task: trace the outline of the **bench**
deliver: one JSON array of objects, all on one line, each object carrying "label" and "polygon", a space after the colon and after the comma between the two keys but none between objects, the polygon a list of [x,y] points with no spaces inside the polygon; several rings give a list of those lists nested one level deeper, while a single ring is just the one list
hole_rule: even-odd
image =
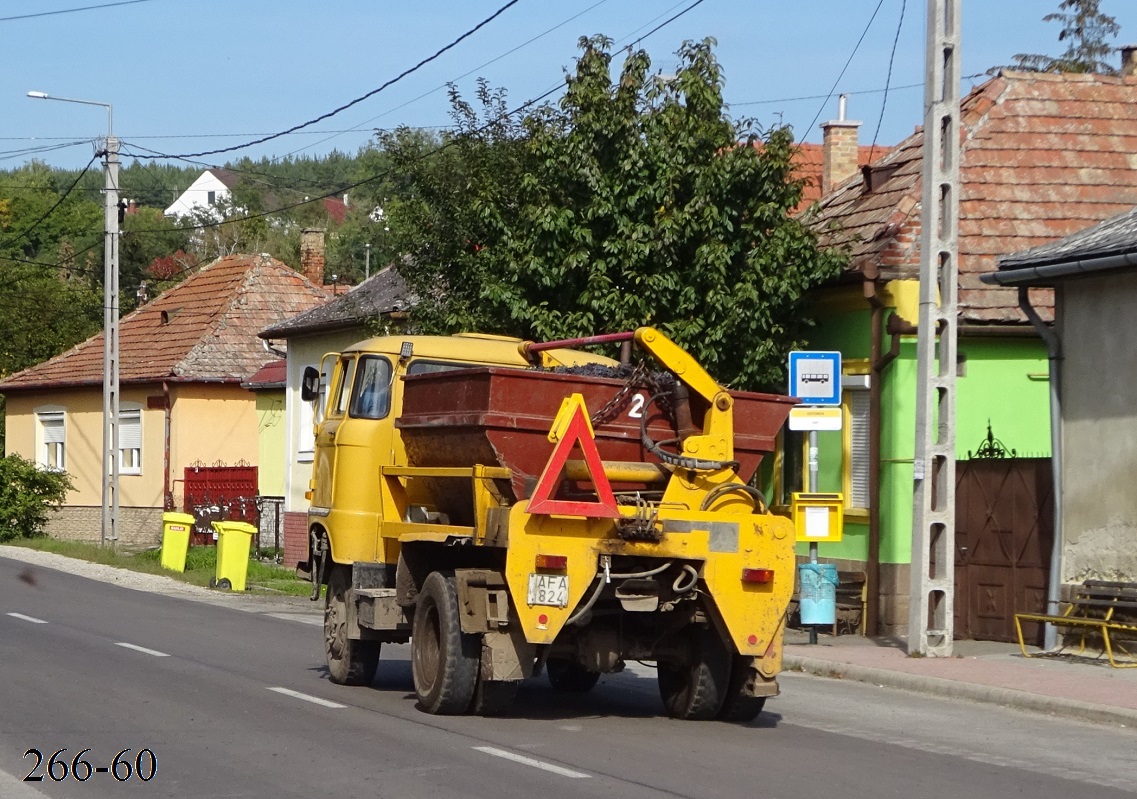
[{"label": "bench", "polygon": [[1015,621],[1020,647],[1025,657],[1030,657],[1023,640],[1022,621],[1031,621],[1054,624],[1055,626],[1080,633],[1079,656],[1085,651],[1087,634],[1096,633],[1101,636],[1103,648],[1111,666],[1117,668],[1137,668],[1137,660],[1118,661],[1113,654],[1117,651],[1132,659],[1137,657],[1116,640],[1115,633],[1126,639],[1137,638],[1137,583],[1099,580],[1087,580],[1074,589],[1073,595],[1065,610],[1059,615],[1032,613],[1015,613]]}]

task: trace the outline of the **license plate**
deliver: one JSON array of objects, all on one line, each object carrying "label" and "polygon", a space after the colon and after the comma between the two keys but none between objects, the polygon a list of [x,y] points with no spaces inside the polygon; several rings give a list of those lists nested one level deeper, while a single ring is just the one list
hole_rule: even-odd
[{"label": "license plate", "polygon": [[566,607],[568,600],[568,577],[564,575],[552,575],[531,573],[529,577],[528,590],[528,602],[530,606],[539,605],[557,607]]}]

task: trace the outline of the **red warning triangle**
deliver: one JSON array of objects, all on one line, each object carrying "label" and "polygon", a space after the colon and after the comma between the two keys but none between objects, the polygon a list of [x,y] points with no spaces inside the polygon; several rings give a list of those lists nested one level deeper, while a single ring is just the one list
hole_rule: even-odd
[{"label": "red warning triangle", "polygon": [[[576,403],[569,422],[544,468],[527,506],[527,513],[605,518],[618,518],[619,514],[610,483],[605,474],[599,453],[590,431],[583,404]],[[574,445],[579,445],[592,482],[598,496],[598,501],[561,500],[553,499],[552,495],[561,482],[561,476]]]}]

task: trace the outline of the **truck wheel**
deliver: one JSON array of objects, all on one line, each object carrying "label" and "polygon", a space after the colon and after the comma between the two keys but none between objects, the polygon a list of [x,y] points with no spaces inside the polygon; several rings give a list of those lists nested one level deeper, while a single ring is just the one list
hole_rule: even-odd
[{"label": "truck wheel", "polygon": [[597,672],[588,671],[574,661],[566,659],[550,659],[546,664],[546,669],[551,686],[557,691],[565,693],[584,693],[590,691],[597,683],[601,674]]},{"label": "truck wheel", "polygon": [[735,655],[732,660],[731,675],[724,704],[718,715],[719,720],[734,722],[747,722],[752,720],[762,712],[767,697],[755,697],[745,693],[745,687],[748,681],[753,658]]},{"label": "truck wheel", "polygon": [[433,572],[425,579],[414,613],[411,642],[412,673],[419,707],[427,713],[442,715],[463,714],[471,705],[477,682],[480,657],[480,636],[461,633],[456,584],[453,574]]},{"label": "truck wheel", "polygon": [[376,641],[353,640],[348,637],[346,596],[350,585],[350,567],[333,563],[327,589],[324,622],[325,653],[331,682],[342,685],[369,685],[374,678],[380,655],[381,643]]},{"label": "truck wheel", "polygon": [[731,656],[713,629],[696,628],[690,641],[688,659],[680,664],[662,662],[658,664],[658,684],[665,707],[672,718],[687,720],[705,720],[714,719],[723,707],[730,678]]}]

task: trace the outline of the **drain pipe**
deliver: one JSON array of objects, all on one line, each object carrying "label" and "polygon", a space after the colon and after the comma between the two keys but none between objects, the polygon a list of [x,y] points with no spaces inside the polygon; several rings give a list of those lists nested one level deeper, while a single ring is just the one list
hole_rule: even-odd
[{"label": "drain pipe", "polygon": [[[1060,380],[1061,343],[1054,328],[1044,322],[1030,302],[1028,286],[1018,286],[1019,306],[1047,346],[1049,366],[1050,400],[1050,426],[1052,457],[1053,507],[1053,536],[1047,593],[1047,615],[1057,615],[1061,581],[1060,569],[1063,542],[1061,429]],[[1044,651],[1053,650],[1057,643],[1056,626],[1047,622],[1044,626]]]}]

